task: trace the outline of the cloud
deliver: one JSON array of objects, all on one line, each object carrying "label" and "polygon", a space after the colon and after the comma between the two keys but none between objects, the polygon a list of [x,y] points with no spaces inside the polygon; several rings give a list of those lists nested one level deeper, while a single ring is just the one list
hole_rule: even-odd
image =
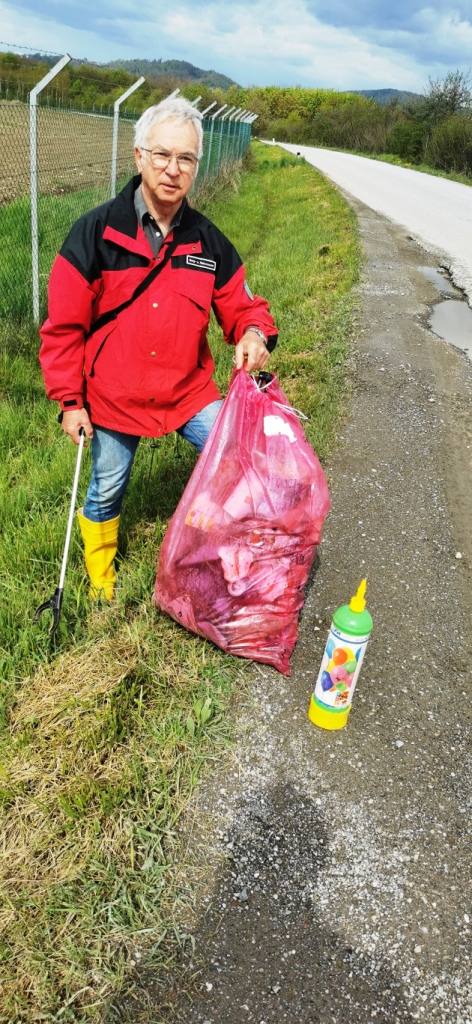
[{"label": "cloud", "polygon": [[321,23],[309,13],[303,0],[291,0],[289,17],[286,3],[282,0],[261,0],[250,7],[242,3],[233,4],[225,17],[221,17],[221,5],[205,5],[197,19],[187,6],[179,5],[167,9],[161,21],[162,36],[191,40],[193,52],[209,51],[221,57],[226,72],[239,81],[260,84],[267,82],[316,86],[321,85],[345,88],[388,81],[418,83],[418,75],[406,60],[361,39],[349,31]]},{"label": "cloud", "polygon": [[472,50],[471,3],[461,0],[450,8],[444,0],[434,0],[426,5],[419,0],[402,0],[389,4],[382,0],[281,0],[174,0],[167,7],[152,0],[142,0],[138,9],[134,0],[103,0],[99,6],[94,0],[14,0],[0,0],[3,36],[9,32],[13,42],[60,51],[102,62],[121,57],[176,58],[223,72],[242,84],[266,84],[320,86],[339,88],[397,87],[421,90],[428,76],[441,77],[449,68],[468,67]]},{"label": "cloud", "polygon": [[339,27],[373,29],[380,32],[392,30],[401,31],[414,34],[422,32],[421,23],[422,15],[427,11],[439,19],[445,15],[457,16],[461,20],[467,20],[471,13],[471,5],[470,0],[452,4],[445,0],[431,0],[425,4],[424,0],[395,0],[389,3],[383,0],[323,0],[307,0],[307,9],[323,22]]},{"label": "cloud", "polygon": [[[108,49],[111,43],[122,43],[126,46],[129,40],[128,30],[124,28],[123,21],[132,19],[133,9],[130,3],[119,0],[113,4],[106,0],[99,5],[89,0],[66,0],[59,3],[54,0],[15,0],[14,14],[10,7],[10,20],[16,15],[22,25],[30,25],[29,37],[31,41],[33,34],[33,27],[42,29],[40,37],[49,34],[51,43],[47,49],[56,49],[52,44],[55,37],[74,39],[84,37],[93,37],[96,48],[99,41]],[[4,8],[8,10],[10,4],[3,4]],[[136,24],[136,7],[133,18]],[[33,44],[36,45],[36,33]],[[3,26],[2,34],[6,33]],[[18,16],[23,12],[23,17]]]},{"label": "cloud", "polygon": [[386,3],[381,0],[359,0],[353,4],[340,0],[307,0],[307,8],[326,24],[355,30],[362,39],[381,47],[391,49],[412,57],[422,66],[434,62],[447,67],[470,63],[470,47],[472,40],[472,5],[469,0],[451,4],[442,0],[426,3],[421,0],[403,0],[393,3]]},{"label": "cloud", "polygon": [[[108,45],[96,31],[96,27],[83,17],[81,25],[74,26],[63,20],[61,7],[61,20],[58,20],[58,10],[47,12],[33,10],[34,4],[29,5],[28,11],[21,1],[12,8],[8,2],[0,1],[0,18],[2,42],[0,49],[5,50],[7,46],[21,53],[29,49],[35,52],[49,52],[61,54],[68,52],[73,56],[79,58],[86,58],[97,62],[110,60],[117,53],[112,44],[108,52]],[[136,56],[132,46],[133,53],[128,56]]]}]

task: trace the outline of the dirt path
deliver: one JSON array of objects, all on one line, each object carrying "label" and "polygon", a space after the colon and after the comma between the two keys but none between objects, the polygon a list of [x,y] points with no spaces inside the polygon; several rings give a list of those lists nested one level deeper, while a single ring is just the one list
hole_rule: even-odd
[{"label": "dirt path", "polygon": [[[194,879],[213,873],[192,929],[196,947],[184,955],[177,975],[161,984],[149,977],[149,1005],[124,1009],[116,1020],[177,1021],[187,1024],[313,1024],[395,1024],[414,1020],[468,1024],[472,1021],[470,967],[470,853],[467,810],[471,791],[470,723],[471,529],[471,365],[465,356],[426,330],[427,304],[436,300],[436,290],[416,269],[425,262],[435,265],[401,230],[356,202],[367,260],[353,373],[354,389],[340,448],[329,469],[333,507],[306,604],[289,681],[269,669],[255,667],[250,699],[242,710],[237,748],[229,771],[203,785],[192,811]],[[306,715],[333,610],[350,597],[364,573],[369,577],[368,597],[375,630],[362,672],[348,727],[337,734],[317,730]]]}]

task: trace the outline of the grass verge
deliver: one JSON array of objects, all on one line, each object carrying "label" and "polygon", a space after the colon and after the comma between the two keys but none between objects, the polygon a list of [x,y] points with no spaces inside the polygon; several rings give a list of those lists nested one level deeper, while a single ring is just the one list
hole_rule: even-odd
[{"label": "grass verge", "polygon": [[[0,963],[0,1021],[4,1024],[32,1024],[38,1020],[92,1022],[100,1020],[112,992],[132,984],[138,956],[161,966],[179,940],[173,928],[175,902],[185,898],[185,865],[176,840],[176,826],[203,768],[220,760],[229,736],[227,708],[248,667],[181,629],[150,606],[157,553],[167,524],[197,458],[192,448],[175,435],[162,439],[152,467],[149,444],[140,445],[122,516],[120,583],[115,603],[105,610],[89,606],[78,537],[72,543],[62,620],[53,653],[49,649],[46,622],[31,626],[33,611],[56,587],[76,451],[58,429],[54,410],[45,399],[37,365],[37,343],[29,329],[4,326],[0,338],[0,446],[3,470],[0,486],[0,575],[5,599],[0,609],[1,716],[0,721]],[[275,148],[255,145],[237,193],[230,181],[206,210],[234,242],[245,260],[251,289],[268,296],[281,331],[281,344],[271,362],[293,404],[310,417],[306,432],[323,459],[331,448],[346,392],[344,363],[351,326],[352,286],[358,274],[359,252],[353,214],[335,189],[308,165]],[[224,346],[214,321],[210,332],[218,382],[225,391],[231,371],[231,351]],[[83,498],[87,475],[87,457],[81,484]]]}]

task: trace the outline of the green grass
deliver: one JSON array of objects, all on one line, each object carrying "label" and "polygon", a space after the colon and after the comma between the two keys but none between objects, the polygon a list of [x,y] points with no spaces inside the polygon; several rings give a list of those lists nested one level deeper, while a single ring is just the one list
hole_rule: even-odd
[{"label": "green grass", "polygon": [[[0,523],[0,577],[3,595],[0,611],[1,716],[0,721],[0,966],[0,1022],[97,1022],[113,993],[133,983],[136,948],[148,963],[162,966],[178,947],[175,907],[192,896],[185,882],[185,859],[177,838],[177,825],[202,770],[221,761],[230,736],[229,706],[249,676],[247,663],[229,658],[208,643],[186,632],[150,606],[158,550],[167,524],[196,461],[193,449],[175,435],[161,441],[152,467],[148,442],[140,445],[121,520],[119,582],[116,600],[109,608],[90,607],[77,531],[72,542],[62,619],[53,652],[49,647],[46,620],[33,627],[32,612],[57,584],[76,450],[58,428],[55,409],[45,399],[37,362],[37,341],[30,327],[9,323],[0,332]],[[331,450],[346,397],[345,361],[352,324],[352,286],[358,275],[359,251],[353,215],[336,190],[308,165],[276,149],[256,144],[236,193],[233,179],[198,203],[234,241],[246,262],[250,288],[268,297],[281,331],[280,346],[271,362],[293,404],[309,416],[307,432],[323,460]],[[232,351],[224,346],[214,321],[210,332],[218,382],[224,391],[230,378]],[[86,453],[80,498],[84,495],[90,462]]]}]

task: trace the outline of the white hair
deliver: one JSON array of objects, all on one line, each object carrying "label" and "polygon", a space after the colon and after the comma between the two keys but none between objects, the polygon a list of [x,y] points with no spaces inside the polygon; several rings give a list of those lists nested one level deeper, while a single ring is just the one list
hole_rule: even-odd
[{"label": "white hair", "polygon": [[203,146],[202,114],[186,99],[177,97],[164,99],[158,104],[147,108],[135,124],[134,139],[135,146],[139,148],[145,148],[151,128],[154,124],[172,120],[179,125],[187,122],[192,123],[196,130],[198,139],[198,159],[202,158]]}]

